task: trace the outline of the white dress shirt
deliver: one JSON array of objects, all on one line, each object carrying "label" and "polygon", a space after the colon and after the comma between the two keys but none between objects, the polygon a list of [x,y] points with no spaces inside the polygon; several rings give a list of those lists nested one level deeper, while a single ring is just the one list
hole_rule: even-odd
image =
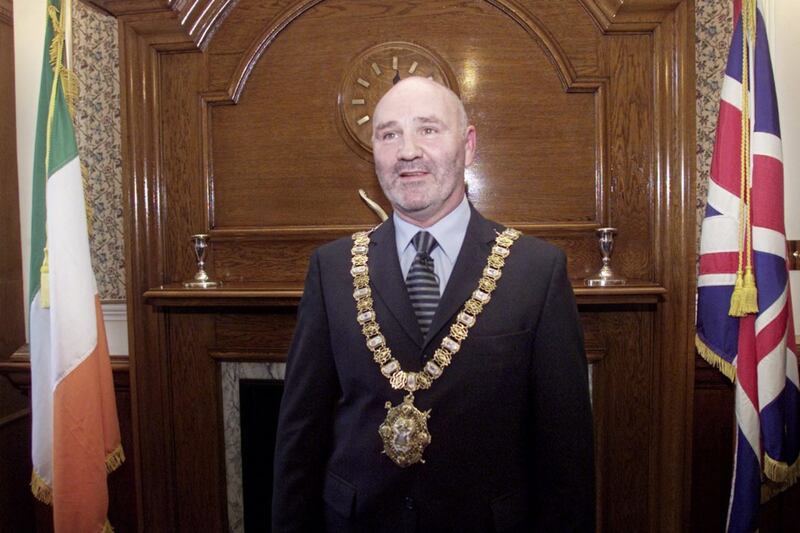
[{"label": "white dress shirt", "polygon": [[418,231],[425,230],[432,234],[438,244],[430,253],[434,264],[434,271],[439,281],[440,296],[446,287],[464,239],[471,214],[471,210],[465,196],[459,205],[446,216],[428,228],[422,228],[402,219],[394,212],[393,217],[395,227],[396,243],[402,274],[405,279],[416,255],[416,251],[411,241]]}]

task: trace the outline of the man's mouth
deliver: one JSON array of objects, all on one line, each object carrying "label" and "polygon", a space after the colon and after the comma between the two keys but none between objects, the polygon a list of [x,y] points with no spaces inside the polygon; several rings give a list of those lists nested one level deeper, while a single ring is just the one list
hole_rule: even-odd
[{"label": "man's mouth", "polygon": [[399,174],[400,177],[407,178],[419,177],[424,176],[428,174],[428,172],[424,170],[408,170],[404,171],[401,171]]}]

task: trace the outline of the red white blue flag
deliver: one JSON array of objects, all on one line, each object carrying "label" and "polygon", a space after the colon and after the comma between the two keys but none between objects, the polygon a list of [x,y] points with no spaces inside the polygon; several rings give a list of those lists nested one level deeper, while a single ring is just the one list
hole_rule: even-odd
[{"label": "red white blue flag", "polygon": [[744,0],[740,14],[736,9],[735,27],[723,84],[706,211],[702,227],[697,301],[696,344],[701,355],[735,382],[735,404],[737,424],[736,452],[727,527],[728,531],[757,531],[759,506],[763,498],[792,485],[800,473],[800,390],[789,284],[784,218],[782,149],[776,96],[765,24],[754,0]]}]

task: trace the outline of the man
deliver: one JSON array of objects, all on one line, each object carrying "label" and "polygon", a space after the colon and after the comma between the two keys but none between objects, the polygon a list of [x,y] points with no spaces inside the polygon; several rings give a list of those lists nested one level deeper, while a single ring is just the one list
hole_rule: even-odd
[{"label": "man", "polygon": [[312,256],[288,363],[276,445],[273,515],[273,531],[455,531],[590,531],[594,529],[594,479],[592,425],[585,355],[575,302],[566,274],[564,253],[532,237],[524,237],[482,217],[465,199],[464,170],[475,159],[476,135],[457,96],[440,84],[414,76],[398,83],[379,101],[374,113],[373,148],[377,178],[395,211],[392,217],[374,230],[320,247]]}]

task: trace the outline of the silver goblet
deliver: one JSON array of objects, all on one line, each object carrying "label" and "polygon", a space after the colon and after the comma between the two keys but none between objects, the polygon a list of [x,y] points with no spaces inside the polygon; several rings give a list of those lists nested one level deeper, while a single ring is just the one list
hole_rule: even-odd
[{"label": "silver goblet", "polygon": [[198,266],[198,270],[193,279],[183,283],[184,287],[189,288],[211,288],[218,287],[222,283],[210,280],[208,275],[204,269],[205,263],[205,257],[208,246],[208,234],[196,234],[191,236],[192,243]]},{"label": "silver goblet", "polygon": [[626,284],[626,279],[613,272],[610,265],[611,256],[613,249],[614,239],[617,229],[610,227],[605,227],[595,230],[598,236],[603,265],[598,273],[593,277],[585,278],[585,285],[592,287],[598,287],[620,285]]}]

